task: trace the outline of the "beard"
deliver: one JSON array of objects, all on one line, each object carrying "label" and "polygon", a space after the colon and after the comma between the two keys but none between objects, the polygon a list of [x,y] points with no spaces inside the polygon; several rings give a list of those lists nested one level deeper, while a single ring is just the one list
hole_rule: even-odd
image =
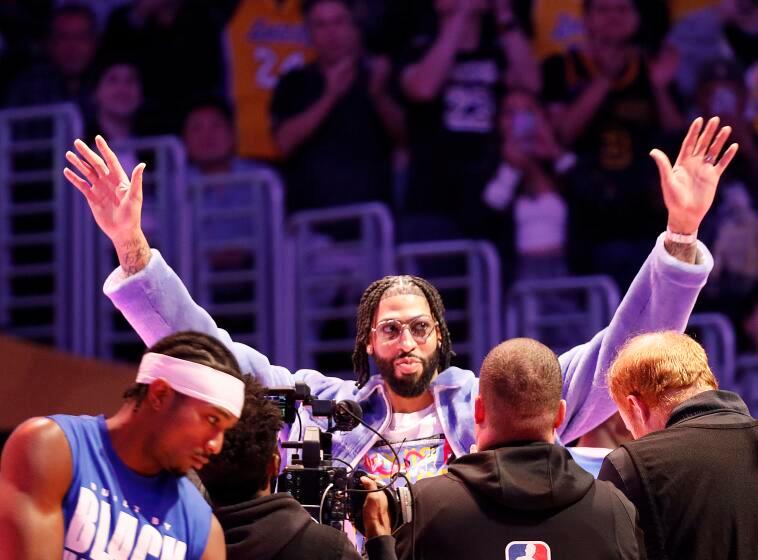
[{"label": "beard", "polygon": [[[376,366],[384,381],[398,396],[406,398],[413,398],[421,395],[428,390],[432,379],[437,371],[439,364],[439,350],[436,350],[427,360],[411,353],[401,353],[390,359],[383,359],[375,356]],[[420,360],[422,368],[421,373],[413,376],[405,376],[398,378],[395,374],[394,360],[410,357]]]}]

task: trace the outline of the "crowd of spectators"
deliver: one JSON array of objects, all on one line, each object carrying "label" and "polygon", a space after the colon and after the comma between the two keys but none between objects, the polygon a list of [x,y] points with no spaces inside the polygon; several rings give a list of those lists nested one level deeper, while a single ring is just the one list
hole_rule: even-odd
[{"label": "crowd of spectators", "polygon": [[718,193],[716,205],[699,235],[714,252],[717,266],[699,306],[729,314],[740,331],[741,350],[757,351],[758,277],[758,4],[749,0],[231,0],[38,1],[0,0],[0,99],[3,107],[70,101],[79,105],[88,138],[99,132],[110,140],[156,134],[181,136],[194,174],[260,169],[279,176],[285,186],[288,212],[370,201],[384,201],[393,211],[400,241],[469,237],[490,239],[501,252],[506,280],[595,273],[611,274],[624,289],[666,222],[655,166],[646,152],[680,137],[690,117],[719,115],[741,148]]}]

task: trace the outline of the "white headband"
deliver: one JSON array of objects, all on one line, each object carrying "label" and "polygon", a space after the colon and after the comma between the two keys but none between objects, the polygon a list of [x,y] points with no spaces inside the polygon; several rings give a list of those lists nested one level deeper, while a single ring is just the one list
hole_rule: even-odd
[{"label": "white headband", "polygon": [[244,402],[244,381],[233,376],[204,365],[156,353],[146,353],[141,361],[136,379],[137,383],[149,384],[158,379],[164,379],[175,391],[217,406],[226,410],[236,418],[240,417]]}]

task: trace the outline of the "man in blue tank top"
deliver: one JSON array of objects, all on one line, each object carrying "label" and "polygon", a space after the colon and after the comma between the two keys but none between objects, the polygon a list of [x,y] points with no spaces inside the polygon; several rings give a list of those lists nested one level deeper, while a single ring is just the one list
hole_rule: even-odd
[{"label": "man in blue tank top", "polygon": [[244,402],[244,386],[236,359],[224,346],[204,333],[182,332],[160,340],[143,357],[135,384],[126,391],[124,404],[111,418],[58,415],[27,420],[12,433],[4,449],[0,469],[0,560],[49,558],[114,560],[119,559],[144,560],[148,558],[172,560],[225,558],[225,545],[222,529],[196,488],[183,476],[192,468],[199,469],[221,450],[225,430],[237,423]]}]

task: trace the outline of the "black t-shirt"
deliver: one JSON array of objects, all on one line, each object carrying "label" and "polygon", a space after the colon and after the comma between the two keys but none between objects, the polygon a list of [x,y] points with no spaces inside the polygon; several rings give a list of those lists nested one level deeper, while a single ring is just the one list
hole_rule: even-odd
[{"label": "black t-shirt", "polygon": [[[663,205],[656,169],[647,152],[662,142],[662,133],[656,102],[642,57],[633,60],[616,83],[572,147],[578,155],[578,163],[571,178],[567,195],[572,206],[572,219],[586,236],[592,238],[599,234],[627,238],[648,238],[658,232],[663,222]],[[566,55],[556,55],[546,61],[543,68],[543,97],[547,104],[557,102],[570,103],[576,100],[592,82],[596,71],[591,61],[581,52],[572,51]]]},{"label": "black t-shirt", "polygon": [[[336,104],[317,130],[292,153],[283,166],[287,189],[287,206],[289,211],[333,206],[372,201],[388,202],[391,185],[391,140],[385,130],[368,91],[368,72],[362,64],[351,88]],[[274,92],[270,108],[273,126],[278,126],[285,120],[301,113],[317,101],[324,92],[325,79],[316,63],[286,73],[280,80]]]},{"label": "black t-shirt", "polygon": [[[478,47],[474,50],[459,52],[437,97],[429,102],[422,103],[406,100],[411,156],[410,183],[406,206],[409,211],[443,211],[457,213],[463,208],[472,208],[480,205],[481,191],[496,169],[499,159],[498,111],[506,63],[495,34],[485,27]],[[418,62],[428,51],[434,40],[433,34],[415,37],[404,65],[406,67]]]}]

